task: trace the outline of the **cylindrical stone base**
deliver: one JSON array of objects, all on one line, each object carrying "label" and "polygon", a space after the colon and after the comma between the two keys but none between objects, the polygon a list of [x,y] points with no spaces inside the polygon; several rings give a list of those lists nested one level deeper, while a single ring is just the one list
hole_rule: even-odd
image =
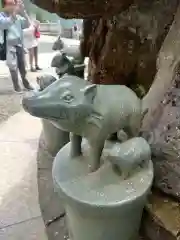
[{"label": "cylindrical stone base", "polygon": [[121,207],[117,207],[112,210],[108,213],[107,209],[96,210],[96,206],[94,209],[90,206],[86,209],[76,209],[74,205],[68,204],[65,207],[66,214],[67,218],[66,219],[68,226],[70,240],[111,240],[109,239],[116,240],[138,240],[138,233],[142,215],[142,211],[145,204],[145,200],[140,199],[131,203],[133,206],[128,206],[122,205]]},{"label": "cylindrical stone base", "polygon": [[47,148],[51,155],[55,156],[60,149],[66,144],[69,142],[69,133],[61,130],[54,126],[50,121],[43,119],[42,118],[43,132],[43,133],[45,144]]},{"label": "cylindrical stone base", "polygon": [[70,240],[136,240],[138,236],[142,213],[153,179],[153,170],[152,163],[150,160],[145,168],[138,171],[126,180],[123,180],[117,173],[109,162],[105,162],[98,171],[89,174],[86,151],[83,151],[83,156],[72,159],[69,154],[70,150],[70,144],[66,144],[59,152],[55,158],[53,166],[53,177],[55,189],[58,193],[60,198],[64,203],[66,214]]}]

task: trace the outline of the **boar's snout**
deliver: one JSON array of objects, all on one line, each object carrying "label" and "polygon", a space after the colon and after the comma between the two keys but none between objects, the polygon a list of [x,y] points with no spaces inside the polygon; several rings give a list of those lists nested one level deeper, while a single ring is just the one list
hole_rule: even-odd
[{"label": "boar's snout", "polygon": [[[44,95],[43,91],[41,92],[34,93],[30,95],[27,95],[23,98],[22,103],[24,110],[33,116],[40,118],[43,118],[51,120],[55,120],[60,118],[63,120],[67,118],[66,113],[66,107],[60,105],[57,101],[52,98],[48,98],[44,97]],[[61,108],[61,112],[60,110]]]},{"label": "boar's snout", "polygon": [[36,116],[37,114],[37,112],[38,110],[36,106],[37,106],[36,100],[37,102],[37,97],[35,92],[30,92],[24,96],[22,101],[22,105],[25,111],[31,114],[32,115]]}]

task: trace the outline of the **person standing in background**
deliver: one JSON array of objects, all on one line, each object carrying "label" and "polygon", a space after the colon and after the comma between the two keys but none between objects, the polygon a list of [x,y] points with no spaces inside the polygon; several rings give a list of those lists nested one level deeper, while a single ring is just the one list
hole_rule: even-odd
[{"label": "person standing in background", "polygon": [[79,32],[78,25],[75,23],[72,29],[73,34],[73,38],[79,40]]},{"label": "person standing in background", "polygon": [[33,90],[32,86],[31,86],[26,77],[25,60],[25,56],[23,42],[23,29],[27,27],[30,23],[29,18],[26,12],[22,3],[22,2],[18,3],[13,0],[3,0],[2,2],[3,8],[3,12],[0,13],[0,29],[3,35],[3,31],[6,30],[7,35],[6,40],[6,47],[7,45],[6,52],[7,50],[6,55],[7,55],[6,60],[7,65],[9,69],[15,91],[19,93],[21,92],[21,89],[19,84],[18,73],[18,69],[21,75],[22,81],[22,82],[26,90]]},{"label": "person standing in background", "polygon": [[[43,70],[39,67],[38,60],[38,38],[40,37],[39,26],[39,22],[37,20],[36,20],[33,21],[32,19],[30,27],[23,30],[24,34],[24,45],[27,50],[28,48],[29,56],[29,60],[30,68],[31,72],[34,72],[38,70]],[[35,66],[35,67],[33,66],[34,64]]]}]

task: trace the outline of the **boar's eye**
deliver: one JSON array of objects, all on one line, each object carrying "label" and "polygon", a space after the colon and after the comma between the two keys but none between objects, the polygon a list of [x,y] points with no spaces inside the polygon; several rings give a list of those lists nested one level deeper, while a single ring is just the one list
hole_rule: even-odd
[{"label": "boar's eye", "polygon": [[63,100],[68,103],[72,102],[74,99],[74,97],[70,94],[66,94],[68,95],[63,96]]}]

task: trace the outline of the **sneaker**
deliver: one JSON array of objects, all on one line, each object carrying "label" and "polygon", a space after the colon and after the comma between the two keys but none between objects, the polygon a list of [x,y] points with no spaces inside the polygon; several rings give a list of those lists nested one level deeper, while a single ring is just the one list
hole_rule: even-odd
[{"label": "sneaker", "polygon": [[23,84],[25,89],[26,90],[30,91],[35,89],[28,83],[30,82],[27,82]]},{"label": "sneaker", "polygon": [[16,87],[15,89],[14,87],[14,92],[21,94],[23,92],[21,88],[20,87]]},{"label": "sneaker", "polygon": [[24,80],[22,81],[25,89],[28,90],[34,90],[34,88],[30,85],[29,81],[25,78],[26,79],[22,79]]},{"label": "sneaker", "polygon": [[43,69],[38,66],[36,66],[35,68],[38,72],[38,70],[42,70]]}]

